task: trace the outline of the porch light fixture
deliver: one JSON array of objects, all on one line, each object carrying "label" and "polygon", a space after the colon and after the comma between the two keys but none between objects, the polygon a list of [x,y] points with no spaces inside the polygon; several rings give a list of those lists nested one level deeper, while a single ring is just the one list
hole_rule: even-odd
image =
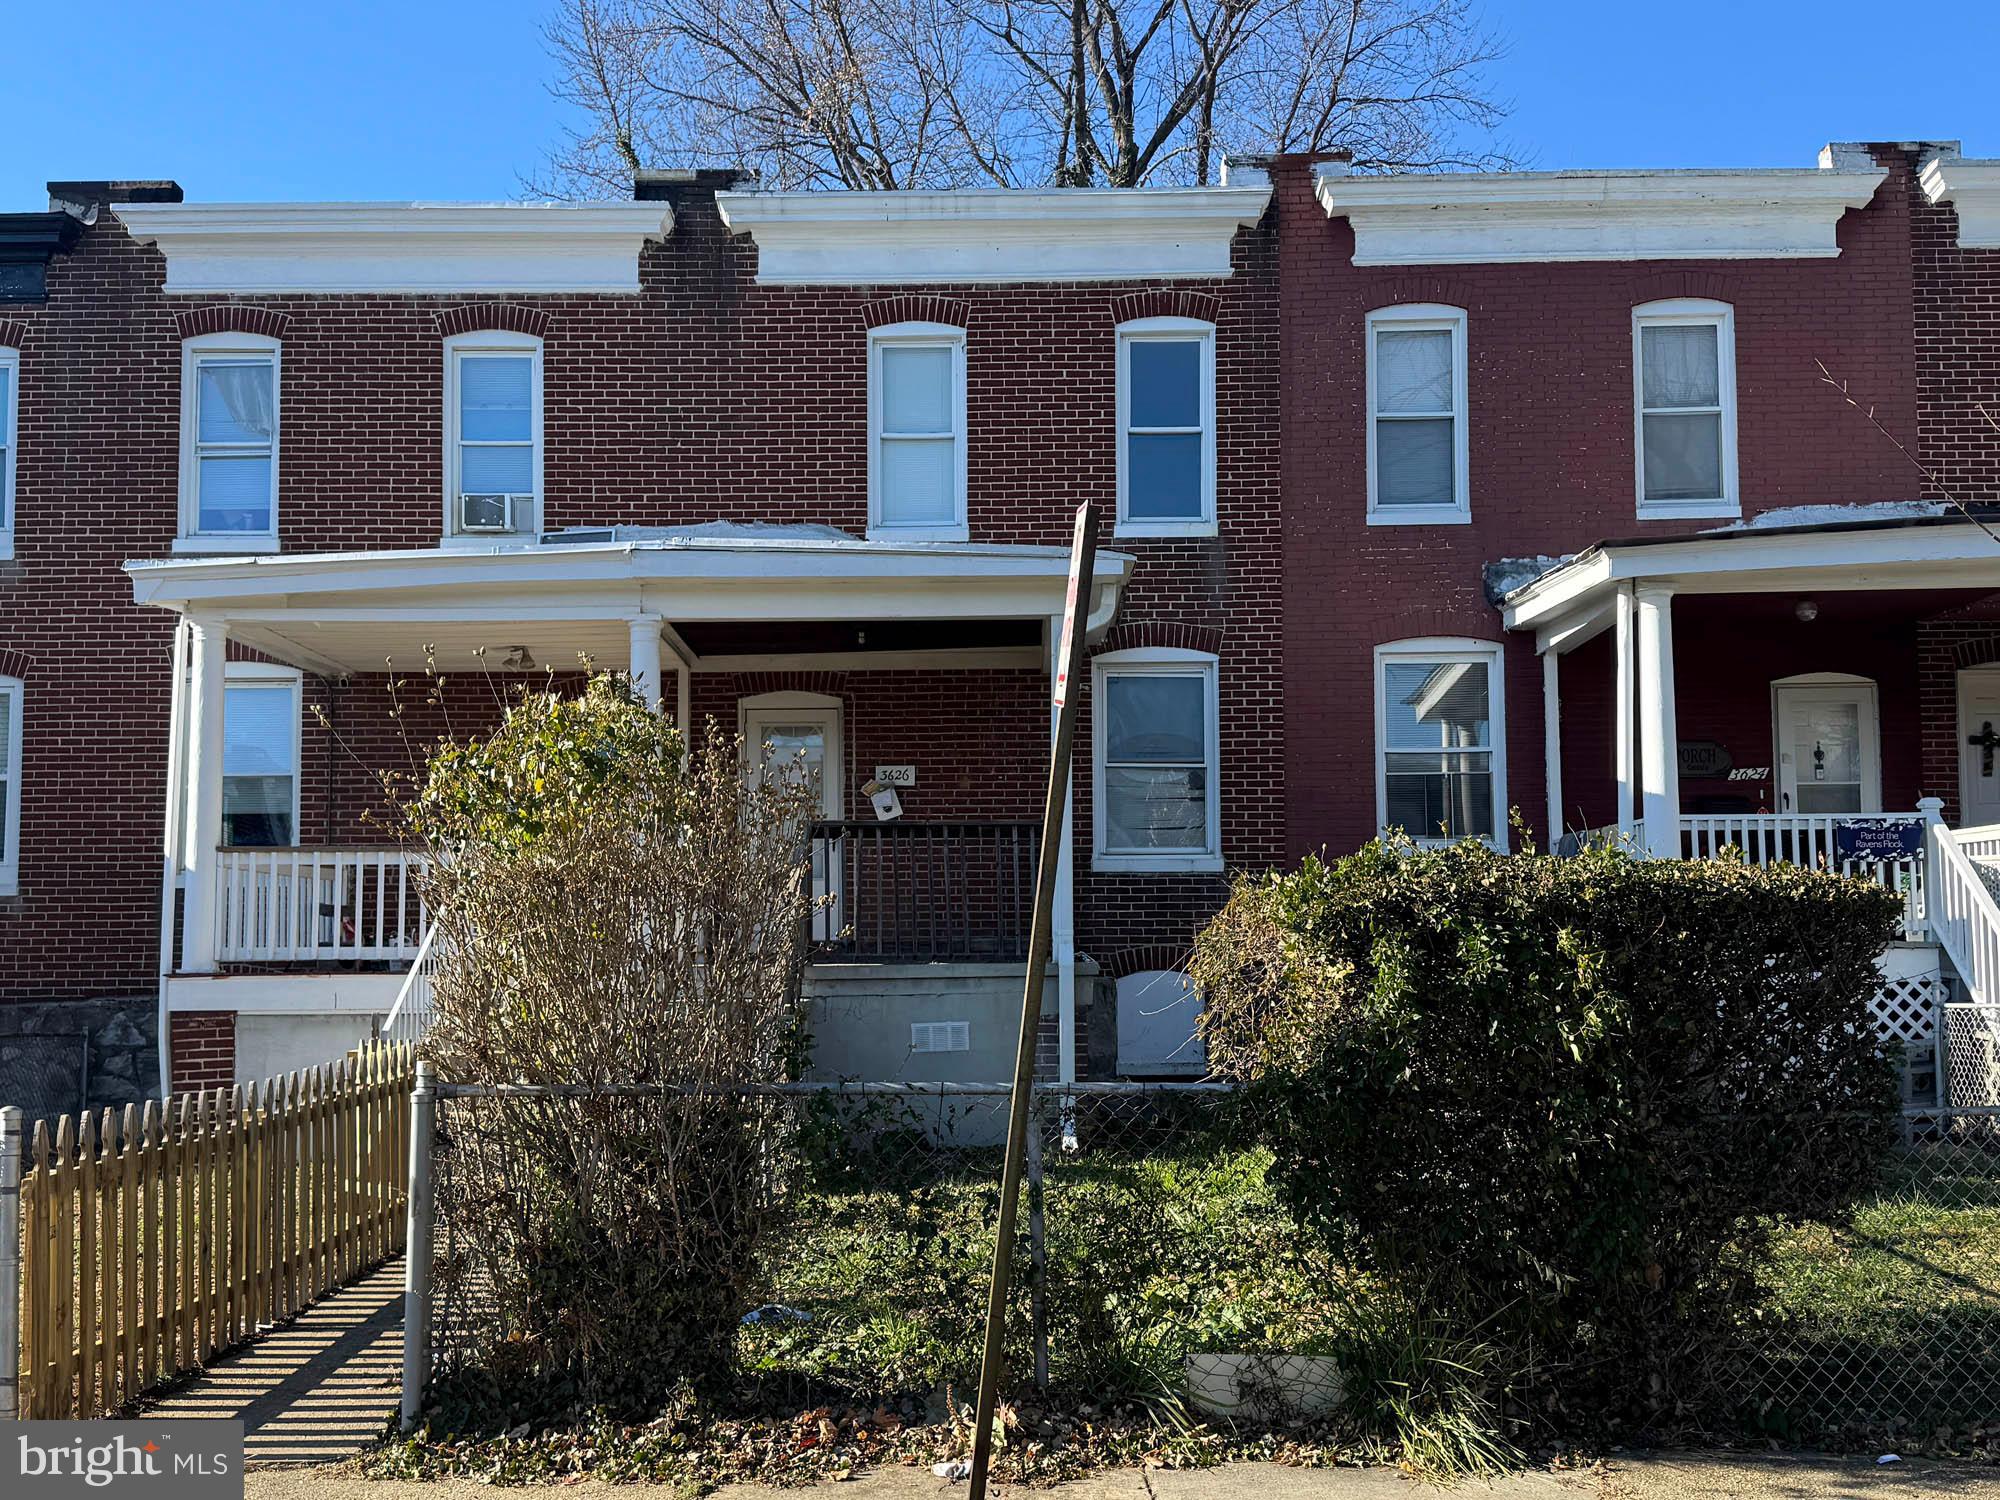
[{"label": "porch light fixture", "polygon": [[1819,613],[1819,607],[1816,602],[1810,599],[1801,599],[1795,604],[1794,609],[1795,616],[1800,622],[1809,623],[1815,620]]},{"label": "porch light fixture", "polygon": [[537,670],[537,664],[527,645],[516,645],[503,662],[503,668],[508,671],[525,672]]}]

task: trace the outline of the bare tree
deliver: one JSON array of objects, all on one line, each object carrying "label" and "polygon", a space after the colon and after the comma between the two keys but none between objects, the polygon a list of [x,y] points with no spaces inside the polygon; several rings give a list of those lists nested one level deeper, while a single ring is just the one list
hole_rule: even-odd
[{"label": "bare tree", "polygon": [[553,90],[582,117],[534,187],[566,197],[625,191],[637,167],[722,162],[752,168],[770,186],[890,189],[1036,184],[1125,186],[1211,182],[1225,154],[1350,148],[1363,169],[1505,165],[1491,138],[1506,109],[1486,88],[1485,69],[1501,52],[1467,0],[566,0],[546,34],[559,71]]}]

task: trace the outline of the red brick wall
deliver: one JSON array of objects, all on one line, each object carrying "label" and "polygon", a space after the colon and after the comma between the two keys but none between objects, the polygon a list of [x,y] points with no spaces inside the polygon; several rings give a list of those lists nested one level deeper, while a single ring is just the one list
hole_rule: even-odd
[{"label": "red brick wall", "polygon": [[[27,680],[21,898],[0,912],[0,999],[149,987],[155,972],[171,616],[134,609],[121,561],[167,555],[176,529],[181,336],[247,318],[283,336],[279,529],[285,551],[435,545],[441,528],[442,335],[460,327],[533,324],[545,335],[546,524],[820,521],[861,533],[866,517],[866,329],[922,289],[756,287],[754,244],[726,233],[707,198],[679,203],[675,234],[642,254],[640,295],[521,297],[499,311],[472,298],[387,296],[166,298],[161,256],[132,242],[108,215],[50,268],[48,305],[22,310],[18,565],[0,568],[0,641]],[[1275,253],[1267,230],[1239,234],[1234,277],[1190,286],[1131,283],[937,288],[968,328],[969,521],[974,541],[1064,543],[1079,500],[1110,507],[1114,492],[1114,327],[1120,319],[1193,305],[1217,322],[1220,537],[1184,541],[1106,540],[1140,559],[1121,617],[1143,628],[1193,626],[1210,633],[1223,657],[1225,849],[1233,862],[1261,866],[1282,854],[1278,431]],[[855,697],[855,733],[925,746],[967,807],[1031,802],[1044,726],[1026,678],[969,685],[889,683]],[[360,820],[379,799],[371,769],[408,763],[371,679],[335,690],[309,679],[306,700],[335,716],[336,735],[306,729],[305,837],[373,837]],[[1215,879],[1088,876],[1088,774],[1082,775],[1077,820],[1086,942],[1184,941],[1220,893]]]},{"label": "red brick wall", "polygon": [[173,1092],[232,1086],[235,1080],[235,1011],[185,1011],[172,1014],[169,1034]]},{"label": "red brick wall", "polygon": [[[1285,411],[1281,466],[1285,501],[1284,641],[1289,849],[1350,848],[1375,831],[1372,649],[1382,642],[1427,634],[1499,639],[1500,615],[1483,597],[1481,565],[1502,557],[1571,553],[1595,540],[1691,530],[1702,523],[1638,522],[1634,492],[1631,307],[1656,298],[1700,295],[1735,306],[1741,493],[1746,514],[1786,505],[1913,498],[1920,486],[1906,458],[1820,382],[1820,360],[1907,443],[1917,436],[1909,242],[1909,163],[1893,156],[1890,176],[1867,209],[1847,213],[1839,228],[1840,257],[1816,260],[1356,267],[1348,222],[1328,219],[1312,193],[1307,161],[1289,158],[1276,172]],[[1370,527],[1366,524],[1364,314],[1397,302],[1445,302],[1468,310],[1471,525]],[[1544,820],[1540,668],[1528,639],[1506,645],[1508,797],[1539,828]]]},{"label": "red brick wall", "polygon": [[1958,246],[1958,216],[1951,204],[1931,205],[1921,192],[1913,193],[1912,224],[1917,354],[1917,415],[1922,457],[1936,480],[1928,488],[1967,504],[2000,502],[2000,380],[2000,250],[1966,250]]}]

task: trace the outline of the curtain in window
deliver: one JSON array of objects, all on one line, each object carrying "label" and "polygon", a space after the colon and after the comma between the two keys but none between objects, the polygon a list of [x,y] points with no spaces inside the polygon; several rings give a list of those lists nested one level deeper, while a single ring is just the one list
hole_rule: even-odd
[{"label": "curtain in window", "polygon": [[205,532],[265,532],[271,527],[272,452],[275,438],[275,368],[268,359],[202,360],[197,366],[198,530]]},{"label": "curtain in window", "polygon": [[205,444],[268,444],[275,432],[274,369],[268,361],[210,361],[200,363],[200,441]]},{"label": "curtain in window", "polygon": [[460,463],[460,491],[467,494],[528,494],[533,492],[532,356],[522,355],[466,355],[458,362]]},{"label": "curtain in window", "polygon": [[1718,406],[1720,399],[1717,330],[1713,325],[1645,327],[1641,332],[1643,405],[1648,409]]},{"label": "curtain in window", "polygon": [[1135,674],[1107,675],[1104,680],[1106,725],[1104,741],[1105,847],[1111,850],[1200,850],[1208,848],[1206,678],[1201,675]]}]

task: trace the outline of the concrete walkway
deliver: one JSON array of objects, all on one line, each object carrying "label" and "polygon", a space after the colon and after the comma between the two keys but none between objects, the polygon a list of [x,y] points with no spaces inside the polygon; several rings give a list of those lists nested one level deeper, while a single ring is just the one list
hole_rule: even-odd
[{"label": "concrete walkway", "polygon": [[246,1467],[328,1464],[350,1457],[373,1441],[399,1409],[401,1384],[403,1269],[399,1258],[311,1308],[292,1323],[229,1355],[150,1405],[146,1414],[171,1419],[237,1419],[245,1423]]},{"label": "concrete walkway", "polygon": [[[1530,1473],[1456,1490],[1466,1500],[1877,1500],[2000,1500],[2000,1469],[1911,1461],[1880,1468],[1870,1460],[1800,1455],[1690,1454],[1625,1456],[1601,1470],[1564,1474]],[[1193,1471],[1121,1470],[1046,1490],[995,1487],[1012,1500],[1427,1500],[1448,1493],[1387,1468],[1312,1470],[1266,1464],[1240,1464]],[[265,1470],[248,1475],[247,1500],[492,1500],[494,1488],[471,1481],[394,1482],[366,1480],[347,1471]],[[826,1500],[949,1500],[966,1495],[966,1485],[937,1480],[927,1470],[902,1468],[864,1474],[855,1480],[798,1490],[732,1485],[718,1492],[718,1500],[787,1500],[815,1494]],[[681,1500],[685,1492],[673,1487],[587,1483],[561,1486],[565,1500]]]}]

